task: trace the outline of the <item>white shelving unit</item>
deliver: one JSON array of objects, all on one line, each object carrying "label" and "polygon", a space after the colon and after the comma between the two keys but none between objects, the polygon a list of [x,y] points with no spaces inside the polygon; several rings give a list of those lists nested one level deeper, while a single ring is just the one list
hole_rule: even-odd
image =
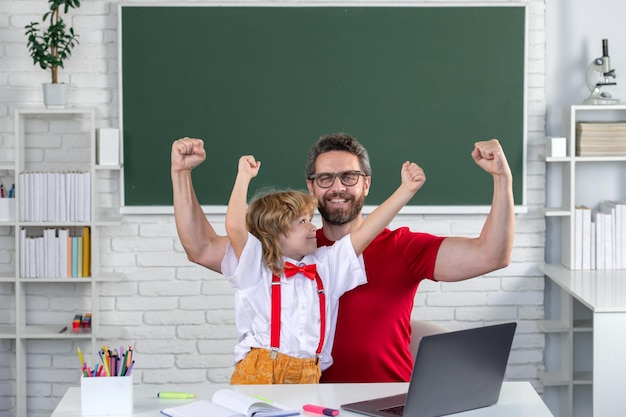
[{"label": "white shelving unit", "polygon": [[[91,358],[97,358],[98,341],[111,338],[120,338],[120,329],[110,326],[103,326],[100,321],[99,308],[99,282],[121,280],[120,276],[100,273],[99,229],[104,226],[120,224],[121,218],[102,217],[105,212],[110,215],[111,211],[97,206],[97,195],[98,173],[105,171],[119,170],[120,166],[104,167],[96,166],[96,147],[95,108],[38,109],[15,109],[15,131],[14,162],[0,164],[0,169],[8,173],[15,183],[16,195],[15,219],[0,222],[0,227],[12,230],[14,241],[12,270],[0,273],[0,283],[9,283],[14,286],[14,322],[0,326],[0,339],[15,340],[15,405],[15,416],[27,416],[27,384],[29,365],[27,346],[42,340],[55,341],[67,341],[67,351],[75,356],[74,343],[87,344]],[[85,197],[91,200],[90,219],[84,222],[25,222],[20,219],[19,193],[21,189],[19,173],[34,169],[44,171],[80,170],[89,172],[91,177],[90,195]],[[20,275],[19,261],[20,257],[19,232],[22,228],[80,228],[87,225],[91,230],[91,276],[79,278],[25,278]],[[59,136],[68,136],[64,140],[80,142],[81,151],[61,149],[60,153],[68,158],[62,162],[63,168],[52,168],[45,158],[36,156],[41,143],[30,144],[29,136],[26,132],[27,119],[35,125],[34,132],[38,130],[36,123],[76,122],[77,128]],[[38,288],[53,286],[53,294],[62,294],[67,290],[73,296],[83,295],[82,300],[86,309],[81,311],[57,313],[43,311],[51,317],[42,317],[42,313],[36,314]],[[72,332],[73,314],[83,314],[88,311],[92,313],[91,333]],[[79,376],[78,362],[76,358],[76,371]],[[58,154],[53,163],[59,164]],[[66,325],[68,330],[60,332]],[[82,160],[76,155],[84,155]],[[56,134],[47,135],[54,138]]]},{"label": "white shelving unit", "polygon": [[620,388],[626,386],[626,362],[623,358],[626,351],[626,285],[626,270],[574,270],[574,208],[580,204],[595,210],[602,200],[626,200],[626,156],[586,157],[575,156],[576,122],[626,121],[626,105],[574,105],[567,109],[568,153],[566,157],[556,158],[547,157],[547,206],[545,210],[547,229],[546,247],[555,249],[541,268],[546,277],[545,303],[546,321],[541,324],[546,336],[545,371],[540,378],[544,386],[544,399],[555,416],[572,417],[589,416],[602,417],[623,415],[623,394]]}]

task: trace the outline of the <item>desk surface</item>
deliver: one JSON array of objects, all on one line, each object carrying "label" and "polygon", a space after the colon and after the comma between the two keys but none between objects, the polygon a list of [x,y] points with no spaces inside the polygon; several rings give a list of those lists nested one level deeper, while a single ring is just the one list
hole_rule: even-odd
[{"label": "desk surface", "polygon": [[[246,385],[228,386],[215,384],[189,385],[184,384],[168,385],[134,385],[134,412],[132,416],[138,417],[159,416],[162,409],[191,402],[193,400],[168,400],[156,398],[159,391],[182,391],[196,394],[198,399],[209,399],[217,389],[227,387],[252,396],[259,395],[291,408],[300,409],[303,404],[310,403],[340,409],[340,404],[406,392],[408,383],[375,383],[371,384],[326,384],[304,385]],[[453,415],[461,417],[554,417],[529,382],[504,382],[498,403],[492,406]],[[73,387],[68,390],[54,411],[51,417],[81,417],[80,387]],[[341,410],[340,416],[359,416],[361,415]],[[302,416],[313,417],[319,415],[302,412]]]},{"label": "desk surface", "polygon": [[592,311],[596,313],[626,312],[626,270],[570,270],[560,265],[546,264],[539,266],[541,270],[556,283],[571,295],[585,305]]}]

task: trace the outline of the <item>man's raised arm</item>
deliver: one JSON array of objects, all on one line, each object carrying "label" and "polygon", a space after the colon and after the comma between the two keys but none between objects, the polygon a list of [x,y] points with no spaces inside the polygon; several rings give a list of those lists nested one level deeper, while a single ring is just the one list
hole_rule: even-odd
[{"label": "man's raised arm", "polygon": [[491,208],[478,238],[448,237],[443,241],[437,256],[434,274],[435,279],[441,281],[458,281],[478,276],[509,265],[513,245],[515,224],[514,203],[511,171],[502,147],[497,139],[487,141],[477,142],[472,153],[473,160],[488,173],[492,175],[494,189]]},{"label": "man's raised arm", "polygon": [[228,237],[218,235],[207,219],[198,201],[192,182],[191,171],[206,159],[206,154],[203,141],[199,139],[185,138],[174,141],[172,146],[171,159],[171,171],[175,221],[178,234],[189,260],[217,272],[221,272],[221,264],[228,242]]}]

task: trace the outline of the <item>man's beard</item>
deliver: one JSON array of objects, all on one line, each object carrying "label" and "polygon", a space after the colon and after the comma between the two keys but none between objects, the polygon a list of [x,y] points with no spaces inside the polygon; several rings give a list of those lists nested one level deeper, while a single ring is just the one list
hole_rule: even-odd
[{"label": "man's beard", "polygon": [[[360,213],[363,207],[365,195],[361,195],[357,200],[353,196],[341,193],[335,193],[337,194],[327,195],[318,207],[320,214],[327,224],[335,226],[342,226],[354,220]],[[349,207],[345,210],[338,209],[334,210],[328,210],[325,205],[327,199],[340,198],[344,199],[350,203]]]}]

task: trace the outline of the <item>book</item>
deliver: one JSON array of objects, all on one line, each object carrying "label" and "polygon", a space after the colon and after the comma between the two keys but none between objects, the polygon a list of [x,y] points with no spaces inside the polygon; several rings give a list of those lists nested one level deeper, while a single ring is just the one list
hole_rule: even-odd
[{"label": "book", "polygon": [[614,222],[612,213],[609,211],[603,211],[604,219],[604,231],[603,237],[604,239],[605,269],[614,269],[614,257],[615,259],[614,250]]},{"label": "book", "polygon": [[619,226],[617,221],[616,224],[616,228],[618,231],[621,248],[621,256],[622,262],[621,269],[626,269],[626,202],[622,201],[617,202],[617,212],[620,215]]},{"label": "book", "polygon": [[590,267],[593,270],[597,269],[596,262],[597,257],[596,256],[597,249],[596,248],[596,223],[592,220],[590,227],[591,252]]},{"label": "book", "polygon": [[68,245],[69,229],[63,228],[58,230],[58,240],[59,262],[59,277],[67,277],[68,273]]},{"label": "book", "polygon": [[28,264],[27,269],[28,267],[28,273],[27,278],[37,278],[37,238],[33,237],[29,237],[27,246],[28,256],[27,260]]},{"label": "book", "polygon": [[43,261],[44,268],[42,277],[50,278],[54,276],[53,274],[54,254],[53,246],[55,243],[54,239],[56,231],[50,228],[43,229],[44,248]]},{"label": "book", "polygon": [[72,238],[72,257],[71,276],[75,278],[76,277],[78,277],[78,239],[75,235]]},{"label": "book", "polygon": [[615,269],[626,269],[626,203],[619,201],[603,201],[600,205],[609,208],[614,216],[614,229],[615,239],[614,243],[615,249]]},{"label": "book", "polygon": [[83,243],[82,257],[83,261],[82,262],[82,277],[90,277],[91,275],[90,267],[91,257],[91,243],[90,226],[84,226],[83,229],[82,243]]},{"label": "book", "polygon": [[44,263],[45,255],[45,244],[43,234],[42,236],[38,236],[34,238],[35,244],[35,249],[34,253],[35,253],[34,259],[35,267],[35,273],[34,278],[41,278],[45,277]]},{"label": "book", "polygon": [[33,181],[32,183],[33,185],[29,191],[31,192],[30,198],[32,215],[30,220],[35,221],[42,221],[41,214],[40,216],[41,211],[42,203],[40,196],[41,188],[41,173],[35,172],[32,177]]},{"label": "book", "polygon": [[596,260],[595,262],[597,270],[605,270],[605,258],[604,249],[605,245],[604,232],[604,214],[598,211],[594,210],[592,214],[594,220],[596,232],[595,242],[596,246],[595,255]]},{"label": "book", "polygon": [[73,252],[73,237],[69,235],[69,231],[67,237],[67,263],[66,267],[67,273],[66,277],[70,278],[72,277],[72,273],[73,257],[74,257]]},{"label": "book", "polygon": [[[76,221],[85,221],[84,214],[85,198],[84,193],[84,189],[85,185],[84,184],[85,178],[83,172],[77,172],[76,175]],[[81,273],[82,276],[82,270]]]},{"label": "book", "polygon": [[68,221],[77,221],[76,212],[76,204],[77,204],[76,200],[77,198],[75,190],[76,188],[76,177],[74,172],[69,172],[67,175],[67,183],[66,187],[67,193],[66,197],[67,201],[68,215]]},{"label": "book", "polygon": [[170,417],[204,417],[208,416],[215,417],[280,417],[300,415],[299,411],[286,409],[228,389],[219,389],[213,396],[211,401],[205,400],[199,400],[186,404],[161,410],[161,414]]},{"label": "book", "polygon": [[613,201],[602,201],[600,204],[601,209],[606,213],[610,213],[612,223],[611,225],[613,249],[613,269],[622,269],[622,242],[621,238],[622,222],[622,209],[618,203]]},{"label": "book", "polygon": [[85,221],[91,221],[91,176],[89,172],[83,172],[84,180],[84,189],[83,193],[84,205],[84,210],[83,217]]},{"label": "book", "polygon": [[83,248],[84,250],[83,243],[83,236],[77,236],[77,277],[83,277]]},{"label": "book", "polygon": [[55,202],[55,192],[54,177],[53,173],[48,172],[44,174],[45,176],[45,183],[44,190],[46,194],[46,203],[44,207],[44,214],[43,221],[57,221],[56,215]]},{"label": "book", "polygon": [[58,186],[58,191],[57,196],[59,207],[59,221],[66,222],[68,219],[66,193],[66,173],[59,173]]}]

